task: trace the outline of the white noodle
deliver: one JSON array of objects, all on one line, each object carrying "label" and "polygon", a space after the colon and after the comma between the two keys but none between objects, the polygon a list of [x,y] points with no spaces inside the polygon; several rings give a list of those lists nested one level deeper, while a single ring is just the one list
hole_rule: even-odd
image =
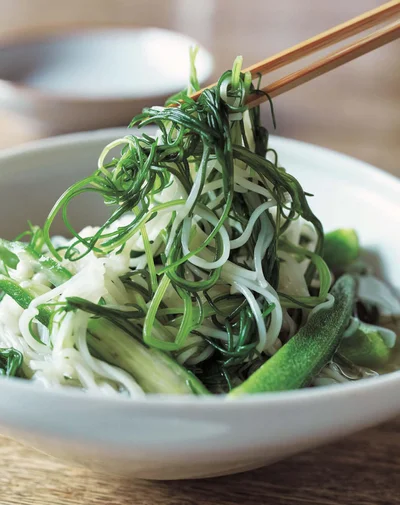
[{"label": "white noodle", "polygon": [[[229,236],[224,226],[221,226],[219,233],[223,242],[223,252],[220,258],[215,261],[207,261],[196,255],[191,256],[188,260],[191,263],[200,268],[207,269],[215,269],[225,265],[230,255],[230,245]],[[185,256],[190,253],[189,247],[190,229],[190,220],[185,220],[182,232],[182,249]],[[218,218],[210,212],[204,209],[200,209],[196,207],[196,213],[205,220],[216,226],[218,223]]]},{"label": "white noodle", "polygon": [[334,304],[335,299],[333,295],[331,294],[327,294],[327,300],[319,304],[312,309],[309,314],[309,318],[313,316],[318,312],[321,310],[326,310],[332,308]]},{"label": "white noodle", "polygon": [[255,224],[259,217],[268,209],[275,205],[276,205],[276,201],[272,200],[273,201],[266,202],[258,207],[254,211],[251,215],[246,226],[245,230],[241,236],[235,239],[230,242],[231,249],[236,249],[243,246],[249,239],[253,230]]},{"label": "white noodle", "polygon": [[247,300],[249,306],[253,313],[258,330],[259,342],[257,345],[257,349],[260,353],[262,351],[266,348],[267,342],[267,333],[264,319],[261,312],[260,308],[254,296],[249,289],[243,286],[236,282],[234,282],[234,286],[236,290],[243,294]]}]

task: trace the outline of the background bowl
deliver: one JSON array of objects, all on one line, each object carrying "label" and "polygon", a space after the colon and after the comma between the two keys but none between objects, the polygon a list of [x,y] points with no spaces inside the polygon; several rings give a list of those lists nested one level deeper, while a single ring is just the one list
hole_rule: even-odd
[{"label": "background bowl", "polygon": [[[167,97],[187,87],[189,72],[189,47],[198,44],[193,38],[173,31],[156,28],[105,28],[97,27],[50,34],[42,33],[34,35],[16,37],[0,45],[0,106],[26,116],[41,124],[42,129],[52,133],[129,124],[130,120],[145,106],[164,103]],[[213,66],[212,56],[201,46],[196,60],[199,79],[202,83],[210,76]]]},{"label": "background bowl", "polygon": [[[150,479],[174,479],[206,477],[232,473],[258,467],[373,425],[400,413],[400,372],[389,375],[350,384],[288,392],[257,395],[229,402],[217,397],[205,398],[151,397],[134,402],[127,399],[99,398],[78,391],[63,389],[47,391],[30,382],[14,379],[0,381],[0,431],[50,454],[103,471]],[[381,271],[398,290],[400,286],[400,268],[398,261],[400,238],[393,230],[399,230],[400,216],[398,209],[400,181],[363,163],[334,152],[288,139],[272,138],[272,144],[278,151],[281,163],[300,180],[306,190],[315,194],[310,203],[328,229],[338,226],[354,226],[358,230],[363,245],[380,258]],[[50,207],[66,186],[94,170],[99,153],[107,142],[126,132],[121,130],[76,134],[43,141],[0,153],[1,186],[0,191],[0,236],[11,238],[26,228],[26,219],[41,224]],[[97,200],[91,205],[81,201],[70,217],[75,226],[99,222],[104,216],[104,208]]]}]

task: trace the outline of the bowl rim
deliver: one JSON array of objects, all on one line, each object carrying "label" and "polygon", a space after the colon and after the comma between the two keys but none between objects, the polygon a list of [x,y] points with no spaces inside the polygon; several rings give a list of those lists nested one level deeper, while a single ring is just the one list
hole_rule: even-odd
[{"label": "bowl rim", "polygon": [[388,386],[400,386],[400,370],[389,374],[354,382],[337,384],[328,386],[276,392],[259,393],[237,397],[233,399],[228,398],[227,395],[208,395],[202,396],[153,394],[132,399],[122,395],[104,396],[93,394],[71,387],[59,386],[52,388],[46,388],[25,379],[0,377],[1,390],[0,397],[5,396],[9,397],[15,394],[17,398],[21,395],[37,396],[46,398],[48,402],[70,400],[79,405],[89,408],[105,407],[110,406],[124,409],[130,406],[135,409],[140,408],[156,409],[163,406],[167,406],[175,409],[190,406],[191,409],[234,410],[243,406],[257,409],[264,406],[277,407],[289,404],[301,405],[305,402],[315,403],[330,400],[339,400],[343,398],[358,398],[361,393],[384,393]]},{"label": "bowl rim", "polygon": [[[211,53],[205,46],[188,34],[176,30],[155,26],[143,26],[130,23],[125,24],[111,23],[71,23],[61,25],[57,24],[46,26],[34,27],[22,30],[17,29],[0,36],[0,49],[21,45],[25,45],[33,42],[50,41],[66,38],[71,38],[78,34],[88,34],[94,32],[118,31],[123,32],[144,32],[152,30],[162,32],[166,35],[179,35],[193,45],[197,45],[207,58],[209,62],[209,68],[199,80],[204,83],[212,76],[214,69],[214,59]],[[45,103],[82,104],[86,103],[95,104],[107,104],[114,105],[127,104],[133,101],[144,101],[153,100],[172,93],[175,91],[158,92],[150,95],[132,96],[111,96],[70,95],[64,92],[46,91],[36,87],[23,84],[4,78],[0,78],[0,94],[5,93],[17,93],[25,98]]]},{"label": "bowl rim", "polygon": [[[80,403],[89,403],[94,407],[105,405],[111,402],[115,408],[119,405],[125,409],[127,404],[137,407],[157,408],[163,405],[167,405],[174,408],[189,406],[193,408],[231,409],[243,405],[255,408],[265,405],[282,405],[288,403],[302,403],[307,400],[312,401],[320,401],[328,396],[334,398],[349,396],[356,397],[359,393],[371,390],[384,392],[387,385],[400,385],[400,370],[388,374],[363,380],[317,388],[306,388],[297,390],[261,393],[241,397],[227,401],[225,395],[195,396],[169,395],[148,395],[142,398],[131,399],[121,396],[106,397],[86,393],[79,389],[64,387],[44,388],[38,384],[22,379],[0,377],[0,397],[4,394],[9,395],[27,392],[56,400],[64,400],[68,398]],[[125,135],[130,131],[125,128],[110,128],[99,130],[80,132],[37,140],[0,151],[0,162],[38,152],[56,150],[60,147],[81,145],[93,141],[100,141],[109,142],[111,138]],[[362,171],[363,176],[378,178],[400,192],[400,179],[393,175],[358,159],[324,147],[293,139],[271,135],[271,142],[295,146],[301,149],[311,149],[323,156],[333,156],[338,160],[352,164],[355,171]]]}]

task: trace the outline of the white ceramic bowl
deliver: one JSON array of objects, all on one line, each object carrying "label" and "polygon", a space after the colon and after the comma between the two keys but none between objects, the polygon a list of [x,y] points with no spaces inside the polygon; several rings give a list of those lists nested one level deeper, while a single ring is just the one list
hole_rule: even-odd
[{"label": "white ceramic bowl", "polygon": [[[183,34],[159,28],[95,27],[54,33],[41,32],[34,35],[22,34],[0,43],[0,106],[34,119],[45,130],[52,133],[107,127],[128,124],[132,117],[141,111],[143,107],[155,104],[163,104],[167,97],[187,87],[189,72],[189,47],[198,44],[195,40]],[[196,62],[199,80],[203,82],[209,78],[213,67],[213,58],[204,48],[200,47]]]},{"label": "white ceramic bowl", "polygon": [[[46,391],[31,383],[16,379],[0,381],[0,431],[50,454],[100,470],[139,478],[160,479],[200,478],[237,472],[261,466],[386,420],[400,412],[400,372],[351,384],[289,392],[257,395],[229,402],[217,397],[206,398],[152,397],[137,401],[93,397],[78,391],[60,390]],[[395,231],[400,227],[400,183],[397,179],[361,162],[325,149],[287,139],[273,138],[272,142],[280,155],[281,163],[300,179],[306,190],[315,194],[311,204],[328,229],[338,226],[355,226],[359,232],[363,245],[379,254],[382,261],[382,270],[396,288],[400,288],[400,268],[398,260],[400,237]],[[103,131],[55,138],[0,153],[0,236],[11,237],[24,228],[26,219],[41,223],[53,202],[66,186],[94,169],[97,157],[103,146],[121,132]],[[81,206],[72,218],[74,223],[99,222],[101,206]]]}]

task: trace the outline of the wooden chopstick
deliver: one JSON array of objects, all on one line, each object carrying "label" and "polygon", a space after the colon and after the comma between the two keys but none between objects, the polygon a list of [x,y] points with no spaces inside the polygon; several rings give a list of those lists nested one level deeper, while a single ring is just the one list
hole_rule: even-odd
[{"label": "wooden chopstick", "polygon": [[[243,72],[250,72],[253,78],[278,69],[325,48],[335,44],[375,26],[382,24],[400,14],[400,0],[392,0],[375,9],[369,11],[290,48],[283,51],[243,70]],[[369,37],[361,40],[365,44],[359,48],[356,43],[346,47],[344,51],[349,51],[346,56],[337,56],[342,51],[328,55],[328,58],[332,58],[337,62],[336,66],[329,60],[332,66],[326,63],[327,68],[324,72],[313,74],[310,70],[313,66],[306,67],[308,79],[304,80],[298,79],[298,83],[284,89],[285,91],[311,79],[361,55],[397,38],[396,34],[392,37],[383,35],[383,39],[378,38],[377,45],[365,40]],[[284,79],[292,78],[297,72],[266,87],[274,86],[275,97],[278,94],[276,84],[289,85]],[[196,101],[203,91],[216,85],[215,83],[191,95]],[[262,102],[260,96],[251,100],[252,106]],[[318,62],[319,68],[326,68],[323,59]],[[352,58],[349,54],[354,50],[357,55]],[[365,51],[360,52],[363,47]],[[384,41],[379,43],[379,39]]]},{"label": "wooden chopstick", "polygon": [[400,37],[400,23],[395,24],[380,30],[366,37],[324,57],[314,63],[288,75],[259,90],[264,93],[250,95],[247,103],[250,108],[258,105],[267,100],[266,93],[272,98],[277,96],[296,87],[330,71],[340,66],[380,47]]},{"label": "wooden chopstick", "polygon": [[393,0],[341,24],[326,31],[284,51],[255,64],[243,70],[243,73],[247,72],[251,72],[253,79],[259,75],[264,75],[269,72],[276,70],[286,65],[351,37],[389,20],[395,16],[400,14],[400,0]]}]

